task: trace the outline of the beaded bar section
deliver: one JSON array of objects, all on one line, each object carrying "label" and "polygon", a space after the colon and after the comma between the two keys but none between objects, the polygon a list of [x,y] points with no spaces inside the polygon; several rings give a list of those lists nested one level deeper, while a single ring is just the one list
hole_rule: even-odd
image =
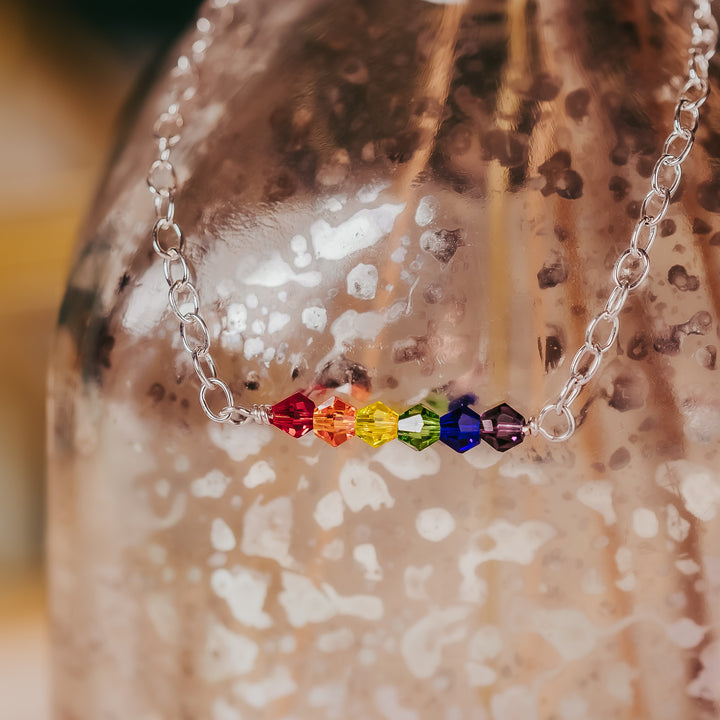
[{"label": "beaded bar section", "polygon": [[396,439],[420,451],[439,441],[461,454],[484,442],[502,453],[520,444],[527,433],[527,425],[524,417],[505,402],[479,415],[465,403],[442,415],[418,403],[400,414],[379,401],[358,409],[334,395],[316,407],[310,398],[298,392],[268,408],[267,419],[274,426],[298,439],[311,431],[334,448],[356,436],[375,448]]}]

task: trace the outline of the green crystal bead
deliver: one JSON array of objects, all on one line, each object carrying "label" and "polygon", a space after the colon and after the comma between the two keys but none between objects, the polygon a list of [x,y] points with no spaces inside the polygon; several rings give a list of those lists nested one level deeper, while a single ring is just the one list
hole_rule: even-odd
[{"label": "green crystal bead", "polygon": [[417,404],[400,415],[398,422],[398,439],[418,450],[423,450],[438,440],[440,436],[440,426],[439,415],[421,404]]},{"label": "green crystal bead", "polygon": [[357,411],[355,423],[355,435],[375,448],[397,437],[398,414],[379,401]]}]

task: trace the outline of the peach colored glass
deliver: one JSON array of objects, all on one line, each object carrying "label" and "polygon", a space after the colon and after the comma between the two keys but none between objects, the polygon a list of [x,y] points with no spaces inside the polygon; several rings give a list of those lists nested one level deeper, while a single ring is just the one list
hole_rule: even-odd
[{"label": "peach colored glass", "polygon": [[[161,265],[151,248],[152,205],[144,179],[154,156],[152,128],[172,89],[166,72],[153,87],[112,161],[79,247],[60,318],[52,378],[49,554],[54,642],[55,720],[257,720],[261,719],[532,720],[720,718],[720,461],[720,389],[717,360],[720,265],[718,99],[711,94],[681,188],[654,246],[650,278],[628,301],[617,342],[597,378],[579,398],[580,427],[570,442],[556,446],[534,438],[502,455],[484,444],[460,456],[438,442],[420,453],[396,440],[375,449],[355,438],[334,449],[310,433],[297,441],[272,426],[220,427],[207,421],[197,402],[198,385],[168,307]],[[436,405],[473,392],[478,413],[505,401],[528,418],[559,391],[587,323],[608,297],[613,259],[627,246],[652,167],[671,125],[675,88],[685,69],[689,21],[674,2],[603,3],[590,0],[448,2],[277,1],[240,4],[248,23],[230,23],[208,52],[175,155],[179,186],[177,211],[210,328],[217,367],[244,404],[274,403],[302,389],[319,402],[335,393],[359,407],[381,400],[399,413],[430,396]],[[188,51],[199,31],[193,30],[174,52]]]}]

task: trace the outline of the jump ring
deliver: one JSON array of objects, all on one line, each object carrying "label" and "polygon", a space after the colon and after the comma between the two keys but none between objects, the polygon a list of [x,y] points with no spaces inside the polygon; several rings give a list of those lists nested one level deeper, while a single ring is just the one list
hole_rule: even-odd
[{"label": "jump ring", "polygon": [[[565,406],[558,412],[556,405],[548,405],[543,408],[539,414],[535,425],[536,431],[548,440],[552,442],[562,442],[568,440],[574,433],[576,426],[575,418],[569,408]],[[565,431],[559,434],[546,430],[543,426],[544,420],[551,411],[559,415],[564,415],[567,425]]]}]

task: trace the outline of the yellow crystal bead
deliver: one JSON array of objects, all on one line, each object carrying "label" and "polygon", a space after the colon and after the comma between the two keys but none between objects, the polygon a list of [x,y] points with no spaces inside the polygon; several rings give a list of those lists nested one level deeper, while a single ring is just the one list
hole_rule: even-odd
[{"label": "yellow crystal bead", "polygon": [[398,414],[384,404],[379,401],[357,411],[355,423],[355,435],[375,448],[397,437]]}]

